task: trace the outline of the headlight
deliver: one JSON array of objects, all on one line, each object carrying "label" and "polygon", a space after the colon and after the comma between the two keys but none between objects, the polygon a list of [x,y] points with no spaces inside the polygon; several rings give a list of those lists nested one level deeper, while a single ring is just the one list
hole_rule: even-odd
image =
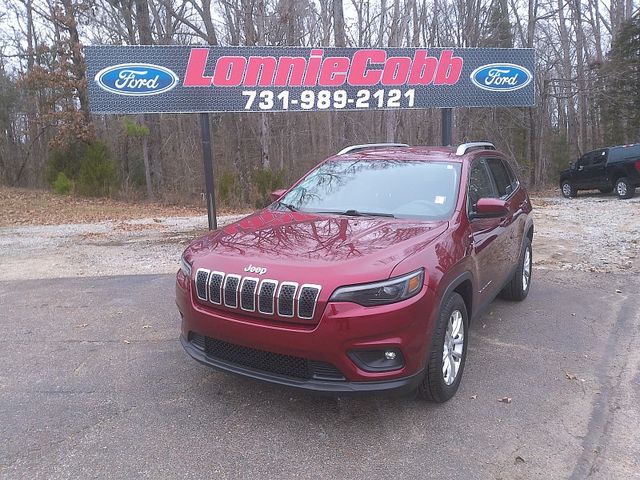
[{"label": "headlight", "polygon": [[181,257],[180,268],[184,276],[188,278],[191,278],[191,270],[192,272],[191,264],[185,259],[184,254]]},{"label": "headlight", "polygon": [[373,306],[389,304],[410,298],[415,295],[421,290],[424,280],[424,269],[422,268],[406,275],[379,282],[338,288],[331,297],[329,301],[340,302],[352,302],[364,306]]}]

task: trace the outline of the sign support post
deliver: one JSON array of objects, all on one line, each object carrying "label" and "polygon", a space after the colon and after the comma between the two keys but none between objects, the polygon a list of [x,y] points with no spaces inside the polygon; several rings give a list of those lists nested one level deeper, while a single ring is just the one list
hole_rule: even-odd
[{"label": "sign support post", "polygon": [[202,153],[206,191],[206,196],[209,230],[213,230],[217,229],[217,223],[215,197],[214,184],[214,174],[212,160],[212,151],[213,147],[211,142],[209,113],[200,113],[200,123],[201,133]]},{"label": "sign support post", "polygon": [[441,111],[441,140],[442,146],[450,146],[452,142],[452,108],[442,108]]}]

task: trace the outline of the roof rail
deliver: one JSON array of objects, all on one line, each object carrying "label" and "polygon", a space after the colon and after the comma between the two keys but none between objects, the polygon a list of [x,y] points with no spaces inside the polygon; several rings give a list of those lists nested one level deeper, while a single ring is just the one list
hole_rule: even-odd
[{"label": "roof rail", "polygon": [[339,151],[337,155],[343,155],[361,150],[372,148],[376,148],[399,147],[409,147],[409,144],[395,143],[374,143],[370,144],[366,144],[356,145],[349,146]]},{"label": "roof rail", "polygon": [[458,146],[456,152],[456,156],[461,156],[472,150],[482,149],[491,150],[496,150],[494,144],[489,142],[471,142],[467,143],[464,143]]}]

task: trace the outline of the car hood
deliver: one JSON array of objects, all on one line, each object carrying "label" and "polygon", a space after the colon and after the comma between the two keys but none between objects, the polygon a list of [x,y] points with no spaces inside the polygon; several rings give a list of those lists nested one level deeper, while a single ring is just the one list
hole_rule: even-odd
[{"label": "car hood", "polygon": [[387,278],[398,263],[423,249],[446,230],[448,221],[430,222],[379,217],[356,217],[263,210],[197,240],[190,245],[185,253],[186,258],[192,262],[194,270],[204,268],[243,275],[258,276],[246,268],[253,266],[265,270],[260,277],[304,283],[318,283],[319,279],[336,278],[341,285]]}]

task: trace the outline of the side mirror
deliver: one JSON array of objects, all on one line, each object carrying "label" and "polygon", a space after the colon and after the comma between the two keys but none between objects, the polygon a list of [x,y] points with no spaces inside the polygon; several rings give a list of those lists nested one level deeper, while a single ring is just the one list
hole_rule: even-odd
[{"label": "side mirror", "polygon": [[274,202],[278,200],[285,194],[287,190],[285,189],[279,189],[274,191],[273,191],[270,193],[271,197]]},{"label": "side mirror", "polygon": [[478,200],[476,205],[474,217],[479,218],[499,217],[504,216],[508,214],[508,210],[506,202],[503,200],[495,198],[482,198]]}]

